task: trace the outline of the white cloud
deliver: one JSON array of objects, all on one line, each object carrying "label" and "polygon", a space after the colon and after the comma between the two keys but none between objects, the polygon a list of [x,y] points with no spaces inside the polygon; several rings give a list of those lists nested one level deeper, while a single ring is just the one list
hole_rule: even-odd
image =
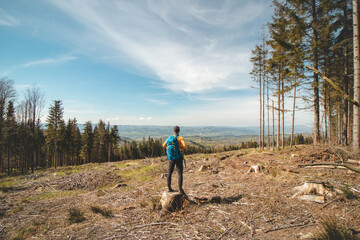
[{"label": "white cloud", "polygon": [[[97,52],[105,56],[111,53],[118,56],[118,61],[126,61],[134,68],[161,80],[161,86],[172,90],[192,93],[218,89],[240,89],[248,86],[248,82],[242,81],[247,78],[251,67],[249,62],[250,48],[253,42],[248,42],[253,30],[245,28],[245,25],[255,21],[264,14],[268,6],[262,1],[216,1],[212,2],[204,1],[110,1],[106,2],[94,0],[85,2],[72,0],[64,1],[58,1],[52,0],[53,5],[62,10],[85,27],[85,33],[76,42],[81,43],[81,48],[93,52],[96,47]],[[76,38],[77,31],[71,38]]]},{"label": "white cloud", "polygon": [[77,57],[71,56],[66,56],[64,57],[50,58],[38,60],[33,61],[26,63],[21,66],[26,67],[28,67],[36,65],[51,64],[55,64],[69,61],[77,59]]},{"label": "white cloud", "polygon": [[140,121],[144,121],[148,122],[152,120],[152,117],[140,117],[139,119]]},{"label": "white cloud", "polygon": [[160,99],[154,99],[150,98],[152,99],[147,99],[148,102],[158,105],[163,106],[168,104],[168,102]]},{"label": "white cloud", "polygon": [[4,9],[0,8],[0,25],[9,26],[13,27],[16,26],[20,25],[20,21],[16,18],[12,16],[7,12]]}]

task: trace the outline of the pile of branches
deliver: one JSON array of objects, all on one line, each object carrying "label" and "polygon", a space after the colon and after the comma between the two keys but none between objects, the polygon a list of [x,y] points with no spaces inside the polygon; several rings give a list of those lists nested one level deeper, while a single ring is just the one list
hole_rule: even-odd
[{"label": "pile of branches", "polygon": [[335,149],[333,150],[329,148],[322,148],[316,147],[312,148],[306,149],[306,153],[300,154],[297,160],[299,162],[303,164],[310,163],[322,162],[343,163],[343,158],[341,154]]},{"label": "pile of branches", "polygon": [[117,183],[121,181],[121,178],[114,172],[87,172],[75,173],[65,176],[60,177],[55,187],[56,189],[65,190],[84,189],[88,190],[92,190],[96,189],[100,187],[112,185]]}]

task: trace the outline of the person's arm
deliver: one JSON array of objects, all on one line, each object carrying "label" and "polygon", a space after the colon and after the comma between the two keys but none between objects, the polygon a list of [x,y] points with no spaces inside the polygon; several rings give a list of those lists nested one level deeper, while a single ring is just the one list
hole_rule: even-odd
[{"label": "person's arm", "polygon": [[167,147],[166,144],[166,140],[163,144],[163,147],[166,148]]},{"label": "person's arm", "polygon": [[179,147],[180,152],[181,150],[186,148],[186,144],[183,137],[180,137],[179,140],[180,145],[179,143],[180,146]]}]

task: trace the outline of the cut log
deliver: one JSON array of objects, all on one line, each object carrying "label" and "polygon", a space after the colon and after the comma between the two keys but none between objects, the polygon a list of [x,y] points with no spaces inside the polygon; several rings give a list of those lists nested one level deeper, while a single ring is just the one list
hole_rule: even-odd
[{"label": "cut log", "polygon": [[355,160],[349,159],[347,160],[346,161],[346,162],[354,164],[356,164],[360,165],[360,161],[359,160]]},{"label": "cut log", "polygon": [[299,199],[307,201],[309,201],[323,204],[324,202],[325,204],[325,200],[324,196],[312,195],[303,195],[299,197]]},{"label": "cut log", "polygon": [[183,205],[185,201],[187,198],[187,196],[181,193],[177,192],[166,192],[166,191],[162,193],[162,197],[160,201],[162,208],[163,209],[167,211],[172,212],[183,209]]},{"label": "cut log", "polygon": [[355,169],[349,166],[344,164],[328,163],[313,163],[315,164],[310,164],[298,165],[298,167],[303,167],[320,166],[335,166],[341,168],[346,168],[354,172],[359,173],[360,173],[360,170]]}]

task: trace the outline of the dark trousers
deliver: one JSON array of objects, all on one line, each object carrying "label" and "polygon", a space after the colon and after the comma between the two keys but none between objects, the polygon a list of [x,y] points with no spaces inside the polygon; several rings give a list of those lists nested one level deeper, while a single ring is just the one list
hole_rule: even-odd
[{"label": "dark trousers", "polygon": [[175,160],[169,160],[169,167],[168,171],[167,180],[168,189],[170,190],[171,188],[171,177],[174,170],[175,164],[177,169],[178,175],[178,180],[179,190],[182,190],[183,178],[183,157],[182,155],[179,159]]}]

